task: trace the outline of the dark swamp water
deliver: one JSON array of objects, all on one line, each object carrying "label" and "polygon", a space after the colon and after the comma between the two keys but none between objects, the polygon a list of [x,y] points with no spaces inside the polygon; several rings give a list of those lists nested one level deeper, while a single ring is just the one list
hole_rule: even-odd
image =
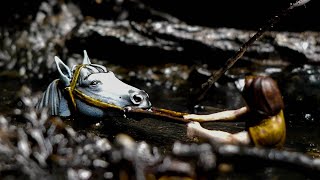
[{"label": "dark swamp water", "polygon": [[[193,104],[193,90],[200,87],[208,78],[252,36],[268,17],[287,6],[291,2],[264,2],[268,10],[248,9],[237,17],[238,9],[224,19],[215,19],[217,7],[208,8],[207,2],[200,4],[174,1],[181,5],[181,11],[177,12],[168,4],[172,2],[126,1],[42,1],[38,0],[31,3],[25,3],[15,0],[2,7],[4,15],[1,19],[0,70],[0,125],[0,179],[154,179],[158,178],[205,179],[317,179],[320,171],[320,122],[320,72],[319,68],[320,56],[320,25],[310,19],[317,15],[314,10],[318,2],[312,1],[303,8],[299,8],[263,36],[251,45],[241,59],[214,84],[207,94],[206,98],[197,104]],[[52,58],[57,55],[70,66],[82,62],[83,50],[87,51],[92,62],[103,65],[114,72],[120,79],[129,84],[145,90],[149,95],[153,106],[183,112],[209,113],[243,106],[244,102],[236,84],[246,75],[268,75],[277,80],[285,103],[285,114],[287,129],[286,143],[283,151],[276,151],[246,147],[242,149],[205,142],[194,142],[186,137],[186,124],[171,121],[167,119],[144,117],[112,117],[97,121],[91,118],[65,119],[51,118],[44,112],[36,112],[33,107],[42,92],[50,82],[59,77]],[[245,125],[240,122],[214,122],[203,124],[207,128],[236,132],[241,131]],[[256,13],[260,21],[250,20],[250,13]],[[230,11],[228,3],[220,2],[216,6],[224,7]],[[194,16],[187,15],[193,7]],[[244,4],[233,6],[248,7]],[[130,136],[117,136],[122,133]],[[243,20],[243,24],[235,23]]]}]

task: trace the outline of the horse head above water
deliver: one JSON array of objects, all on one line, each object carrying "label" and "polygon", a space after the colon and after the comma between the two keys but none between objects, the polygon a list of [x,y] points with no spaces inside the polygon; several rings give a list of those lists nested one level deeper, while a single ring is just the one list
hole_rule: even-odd
[{"label": "horse head above water", "polygon": [[145,109],[151,108],[151,103],[148,94],[144,91],[127,84],[118,79],[113,72],[109,71],[103,66],[96,64],[91,64],[86,51],[84,51],[84,58],[82,64],[75,66],[71,69],[66,65],[55,55],[55,61],[60,77],[52,82],[51,82],[39,101],[36,107],[38,109],[45,107],[48,107],[50,115],[55,115],[67,117],[71,115],[73,111],[89,116],[96,117],[104,117],[111,114],[109,113],[107,108],[120,109],[128,107],[133,107]]}]

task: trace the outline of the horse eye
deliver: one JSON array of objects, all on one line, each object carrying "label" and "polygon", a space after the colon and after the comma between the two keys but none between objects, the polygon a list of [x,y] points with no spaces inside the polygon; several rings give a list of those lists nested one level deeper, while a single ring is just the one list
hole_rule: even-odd
[{"label": "horse eye", "polygon": [[102,83],[100,82],[102,81],[96,80],[92,81],[90,84],[91,86],[95,86]]}]

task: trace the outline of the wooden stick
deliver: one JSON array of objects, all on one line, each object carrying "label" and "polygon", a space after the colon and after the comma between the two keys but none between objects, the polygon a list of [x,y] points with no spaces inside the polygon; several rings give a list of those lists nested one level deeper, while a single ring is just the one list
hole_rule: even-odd
[{"label": "wooden stick", "polygon": [[186,123],[191,122],[191,120],[185,119],[184,120],[183,116],[189,114],[187,113],[179,112],[171,110],[159,108],[153,107],[149,110],[142,109],[138,108],[134,108],[128,107],[130,108],[125,108],[124,112],[126,116],[134,115],[136,114],[153,117],[154,118],[159,118],[163,119],[164,118],[170,120],[174,120],[172,121]]}]

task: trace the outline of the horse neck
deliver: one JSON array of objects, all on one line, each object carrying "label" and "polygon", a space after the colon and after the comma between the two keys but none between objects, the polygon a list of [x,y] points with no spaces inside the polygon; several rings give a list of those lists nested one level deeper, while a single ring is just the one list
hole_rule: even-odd
[{"label": "horse neck", "polygon": [[51,115],[66,116],[70,116],[70,112],[67,101],[63,96],[61,91],[59,88],[59,79],[56,79],[50,83],[36,106],[37,109],[48,108],[48,110]]}]

